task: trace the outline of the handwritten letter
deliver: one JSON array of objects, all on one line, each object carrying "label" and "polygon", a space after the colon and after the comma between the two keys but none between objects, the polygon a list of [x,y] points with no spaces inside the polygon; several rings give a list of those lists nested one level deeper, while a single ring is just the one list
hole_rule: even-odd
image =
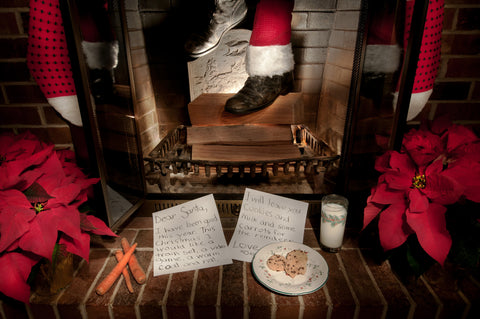
[{"label": "handwritten letter", "polygon": [[231,257],[240,261],[251,262],[255,253],[261,248],[269,243],[276,242],[289,241],[303,243],[305,221],[308,207],[307,203],[246,188],[237,224],[232,238],[229,244]]},{"label": "handwritten letter", "polygon": [[153,213],[154,237],[154,276],[222,265],[232,263],[232,259],[229,257],[228,250],[217,208],[212,194],[168,209]]}]

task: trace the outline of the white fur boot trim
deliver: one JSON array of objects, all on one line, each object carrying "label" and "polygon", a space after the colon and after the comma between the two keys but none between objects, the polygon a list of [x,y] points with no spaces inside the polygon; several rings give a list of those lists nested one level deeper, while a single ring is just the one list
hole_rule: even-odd
[{"label": "white fur boot trim", "polygon": [[364,72],[383,73],[392,73],[398,70],[400,63],[401,49],[398,45],[394,44],[395,45],[367,45],[365,55]]},{"label": "white fur boot trim", "polygon": [[48,103],[58,112],[60,113],[63,118],[67,120],[73,124],[77,126],[83,126],[82,120],[79,108],[77,97],[75,94],[70,96],[64,96],[52,98],[47,99]]},{"label": "white fur boot trim", "polygon": [[[411,96],[408,114],[407,115],[407,121],[413,120],[423,109],[428,101],[433,91],[433,89],[427,91],[413,94]],[[395,111],[396,107],[398,99],[398,92],[394,92],[393,107]]]},{"label": "white fur boot trim", "polygon": [[280,75],[292,71],[294,68],[294,61],[291,43],[285,45],[259,46],[248,45],[247,49],[246,56],[246,71],[249,76],[269,76]]},{"label": "white fur boot trim", "polygon": [[110,42],[92,42],[82,41],[82,48],[85,55],[87,64],[90,69],[108,69],[110,70],[116,67],[118,63],[118,58],[119,46],[117,40]]}]

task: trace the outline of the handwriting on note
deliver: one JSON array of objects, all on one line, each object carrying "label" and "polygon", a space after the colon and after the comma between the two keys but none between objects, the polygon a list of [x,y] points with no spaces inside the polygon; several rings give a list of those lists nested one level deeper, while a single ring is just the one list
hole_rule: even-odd
[{"label": "handwriting on note", "polygon": [[273,242],[290,241],[302,243],[303,239],[305,222],[308,208],[308,204],[304,202],[247,188],[246,187],[239,216],[235,230],[229,245],[231,257],[241,261],[251,262],[255,253],[261,248],[266,245]]},{"label": "handwriting on note", "polygon": [[212,194],[152,214],[154,231],[153,245],[154,251],[154,276],[222,265],[232,263],[232,259],[229,257],[228,250],[217,208]]}]

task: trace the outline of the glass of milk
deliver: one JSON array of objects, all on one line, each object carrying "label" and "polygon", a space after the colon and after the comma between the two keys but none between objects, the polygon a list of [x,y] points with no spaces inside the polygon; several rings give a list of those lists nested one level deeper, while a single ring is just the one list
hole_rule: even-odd
[{"label": "glass of milk", "polygon": [[320,241],[320,244],[323,250],[330,252],[338,252],[341,248],[343,242],[348,206],[348,201],[345,197],[335,194],[325,195],[322,199],[321,210]]}]

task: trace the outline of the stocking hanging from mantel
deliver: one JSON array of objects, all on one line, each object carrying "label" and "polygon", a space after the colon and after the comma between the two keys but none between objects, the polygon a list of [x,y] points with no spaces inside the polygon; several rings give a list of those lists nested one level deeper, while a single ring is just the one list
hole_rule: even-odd
[{"label": "stocking hanging from mantel", "polygon": [[[443,25],[444,9],[444,0],[430,0],[424,28],[423,35],[411,98],[407,120],[412,120],[422,111],[429,99],[432,93],[440,62],[441,38]],[[410,29],[412,16],[415,0],[407,0],[404,4],[404,20],[403,39],[402,43],[397,43],[393,23],[395,16],[395,12],[386,12],[386,14],[375,16],[371,23],[367,45],[364,69],[365,72],[379,73],[392,73],[398,70],[402,62],[401,56],[406,50],[410,33]],[[396,106],[399,86],[397,84],[394,101],[394,109]]]},{"label": "stocking hanging from mantel", "polygon": [[[30,14],[28,38],[27,65],[32,75],[51,106],[65,119],[75,126],[82,126],[82,122],[78,102],[65,35],[59,0],[30,0]],[[83,36],[82,47],[87,65],[92,72],[96,70],[111,70],[116,67],[118,60],[118,43],[114,38],[109,21],[105,0],[80,0],[78,4],[81,31]]]}]

